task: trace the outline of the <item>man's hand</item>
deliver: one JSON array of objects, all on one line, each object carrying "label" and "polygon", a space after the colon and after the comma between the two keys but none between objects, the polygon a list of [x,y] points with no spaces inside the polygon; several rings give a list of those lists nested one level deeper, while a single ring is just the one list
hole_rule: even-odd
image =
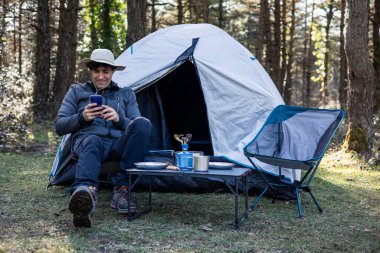
[{"label": "man's hand", "polygon": [[97,117],[102,117],[102,111],[104,106],[97,106],[97,104],[95,103],[89,103],[85,108],[83,112],[83,116],[85,120],[86,121],[90,121],[96,118]]},{"label": "man's hand", "polygon": [[112,121],[114,123],[118,123],[119,121],[119,115],[113,108],[106,105],[102,105],[103,109],[102,112],[101,110],[102,115],[101,117],[108,121]]}]

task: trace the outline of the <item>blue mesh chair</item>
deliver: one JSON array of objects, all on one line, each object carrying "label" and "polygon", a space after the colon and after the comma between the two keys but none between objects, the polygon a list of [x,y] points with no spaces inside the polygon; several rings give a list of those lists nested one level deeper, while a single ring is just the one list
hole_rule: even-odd
[{"label": "blue mesh chair", "polygon": [[[299,217],[302,218],[302,210],[299,195],[301,191],[309,192],[319,211],[323,211],[316,199],[311,189],[310,184],[314,176],[322,158],[331,140],[339,126],[345,114],[343,110],[336,110],[314,109],[294,106],[280,105],[273,110],[259,132],[249,144],[244,147],[244,153],[255,169],[254,171],[262,177],[266,183],[266,187],[263,191],[253,202],[246,213],[245,218],[269,189],[274,193],[273,203],[275,201],[276,195],[280,189],[288,188],[295,192],[298,208]],[[263,170],[269,170],[273,171],[275,169],[278,175],[276,182],[269,181]],[[302,173],[298,173],[298,179],[293,180],[282,173],[297,170],[305,171]]]}]

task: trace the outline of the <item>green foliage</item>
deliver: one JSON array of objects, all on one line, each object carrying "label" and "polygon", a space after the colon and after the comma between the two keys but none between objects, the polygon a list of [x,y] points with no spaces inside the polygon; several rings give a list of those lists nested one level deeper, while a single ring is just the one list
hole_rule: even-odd
[{"label": "green foliage", "polygon": [[99,48],[109,48],[117,57],[125,49],[126,27],[126,4],[124,0],[104,0],[100,1],[90,0],[83,0],[82,5],[87,8],[83,8],[82,15],[86,24],[84,39],[81,45],[88,54],[94,49]]},{"label": "green foliage", "polygon": [[0,77],[0,102],[1,100],[0,109],[0,150],[13,150],[25,147],[27,140],[28,129],[27,128],[28,124],[31,120],[30,107],[31,103],[32,81],[29,76],[23,75],[19,75],[14,68],[10,67],[1,70]]}]

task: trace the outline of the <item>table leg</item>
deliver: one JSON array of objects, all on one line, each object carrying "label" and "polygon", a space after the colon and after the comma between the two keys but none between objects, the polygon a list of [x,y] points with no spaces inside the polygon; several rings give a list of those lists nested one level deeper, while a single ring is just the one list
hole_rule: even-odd
[{"label": "table leg", "polygon": [[151,206],[152,198],[152,176],[150,176],[149,179],[149,200],[148,205]]},{"label": "table leg", "polygon": [[235,178],[235,194],[234,192],[235,200],[235,229],[239,229],[239,225],[238,212],[238,194],[239,196],[238,187],[238,181],[236,177]]},{"label": "table leg", "polygon": [[245,211],[249,210],[248,209],[248,203],[249,205],[248,196],[248,180],[247,176],[244,177],[245,183]]},{"label": "table leg", "polygon": [[[130,205],[128,205],[128,221],[132,221],[133,220],[132,217],[130,207]],[[128,189],[128,200],[130,203],[131,199],[131,193],[132,187]],[[129,174],[129,186],[132,186],[132,181],[131,174]]]}]

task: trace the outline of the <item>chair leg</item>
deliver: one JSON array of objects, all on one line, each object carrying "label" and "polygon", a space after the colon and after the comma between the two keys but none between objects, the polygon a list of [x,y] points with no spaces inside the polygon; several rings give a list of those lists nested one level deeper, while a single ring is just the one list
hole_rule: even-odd
[{"label": "chair leg", "polygon": [[300,201],[299,191],[298,187],[295,188],[297,201],[298,210],[299,218],[301,219],[303,218],[302,213],[302,209]]},{"label": "chair leg", "polygon": [[308,191],[310,194],[320,213],[324,212],[323,211],[318,202],[317,201],[317,200],[312,192],[311,188],[309,186]]},{"label": "chair leg", "polygon": [[252,211],[259,201],[264,195],[268,190],[271,187],[267,186],[266,187],[263,191],[255,200],[245,212],[244,214],[238,223],[239,224],[235,224],[236,227],[240,227],[241,224],[247,219],[250,212]]},{"label": "chair leg", "polygon": [[268,185],[264,190],[256,199],[251,205],[249,208],[249,212],[252,211],[259,201],[264,195],[267,191],[268,191],[269,187]]}]

